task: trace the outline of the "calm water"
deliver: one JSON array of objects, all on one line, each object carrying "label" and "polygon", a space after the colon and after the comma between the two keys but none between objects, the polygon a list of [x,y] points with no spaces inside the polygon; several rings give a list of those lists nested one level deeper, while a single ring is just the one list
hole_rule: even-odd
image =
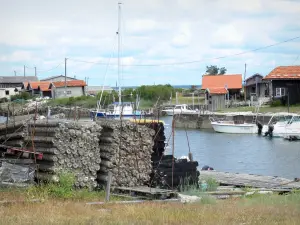
[{"label": "calm water", "polygon": [[[300,177],[300,142],[291,142],[281,139],[271,139],[255,135],[241,134],[228,134],[214,133],[213,130],[192,130],[188,129],[187,133],[189,140],[191,152],[193,153],[194,160],[199,161],[199,166],[208,165],[219,171],[246,173],[254,174],[279,176],[289,178]],[[188,147],[185,129],[176,129],[175,134],[175,157],[188,156]],[[163,120],[167,123],[165,133],[167,140],[171,132],[171,125],[172,117],[164,117]],[[172,142],[170,139],[170,148],[167,149],[167,153],[171,153],[171,146]]]}]

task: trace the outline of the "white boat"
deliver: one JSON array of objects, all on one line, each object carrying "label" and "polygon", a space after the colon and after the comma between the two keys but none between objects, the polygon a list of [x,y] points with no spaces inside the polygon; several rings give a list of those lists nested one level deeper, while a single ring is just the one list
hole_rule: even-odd
[{"label": "white boat", "polygon": [[258,132],[258,129],[256,123],[245,123],[245,119],[243,115],[229,115],[231,116],[226,116],[225,120],[217,120],[213,118],[210,118],[211,124],[214,130],[214,131],[222,133],[241,134],[254,134]]},{"label": "white boat", "polygon": [[180,105],[176,105],[174,108],[162,110],[164,112],[169,116],[172,116],[178,114],[194,114],[198,112],[197,110],[193,110],[189,107],[188,106],[187,104],[182,104]]},{"label": "white boat", "polygon": [[266,136],[275,137],[280,137],[287,138],[291,137],[300,138],[300,115],[291,113],[277,113],[272,116],[267,125],[264,125],[262,129],[262,133]]}]

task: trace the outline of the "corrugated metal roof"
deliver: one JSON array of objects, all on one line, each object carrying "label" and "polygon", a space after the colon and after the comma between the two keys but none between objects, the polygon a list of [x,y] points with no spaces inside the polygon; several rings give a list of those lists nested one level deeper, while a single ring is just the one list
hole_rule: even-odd
[{"label": "corrugated metal roof", "polygon": [[0,83],[20,83],[34,81],[38,81],[38,78],[35,76],[24,76],[26,77],[22,76],[0,76]]},{"label": "corrugated metal roof", "polygon": [[[63,75],[57,75],[55,76],[48,77],[40,80],[43,81],[48,81],[53,79],[61,77],[64,78],[66,77]],[[76,80],[78,80],[76,78],[72,77],[66,76],[67,79]]]}]

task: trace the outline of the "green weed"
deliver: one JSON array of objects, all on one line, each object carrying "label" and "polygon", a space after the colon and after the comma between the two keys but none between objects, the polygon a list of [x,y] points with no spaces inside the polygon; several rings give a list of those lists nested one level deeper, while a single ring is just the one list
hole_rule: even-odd
[{"label": "green weed", "polygon": [[219,186],[219,183],[213,178],[209,177],[203,180],[206,182],[207,186],[207,191],[216,191]]}]

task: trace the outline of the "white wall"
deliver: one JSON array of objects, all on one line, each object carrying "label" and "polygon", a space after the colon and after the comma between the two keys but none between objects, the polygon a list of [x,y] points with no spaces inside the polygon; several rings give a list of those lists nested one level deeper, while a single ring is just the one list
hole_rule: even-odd
[{"label": "white wall", "polygon": [[[18,92],[13,91],[17,88],[0,88],[0,98],[4,98],[5,97],[9,99],[10,99],[10,96],[12,96],[20,93]],[[9,95],[6,95],[6,91],[9,91]],[[21,90],[21,87],[17,87],[18,90]]]},{"label": "white wall", "polygon": [[67,92],[67,94],[65,97],[65,87],[53,88],[52,97],[55,98],[73,97],[76,97],[81,96],[85,94],[83,90],[85,88],[81,87],[68,87],[66,88]]}]

